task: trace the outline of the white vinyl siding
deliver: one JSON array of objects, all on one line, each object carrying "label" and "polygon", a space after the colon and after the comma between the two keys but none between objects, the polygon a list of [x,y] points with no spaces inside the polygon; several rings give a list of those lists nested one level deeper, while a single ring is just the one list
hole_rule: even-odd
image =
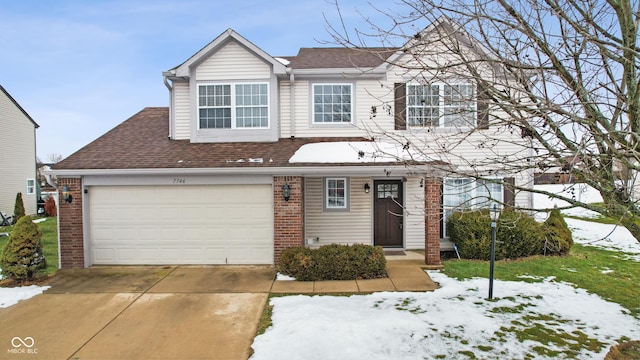
[{"label": "white vinyl siding", "polygon": [[405,205],[405,218],[404,222],[405,236],[405,249],[425,249],[425,220],[424,187],[420,186],[421,182],[419,177],[408,177],[405,183],[405,195],[404,199]]},{"label": "white vinyl siding", "polygon": [[174,112],[175,140],[185,140],[190,138],[190,106],[189,83],[174,82],[173,86],[174,102]]},{"label": "white vinyl siding", "polygon": [[365,244],[372,244],[372,205],[371,198],[373,191],[365,194],[364,185],[367,181],[371,186],[372,182],[370,178],[354,177],[349,178],[350,200],[349,211],[329,212],[325,211],[323,203],[323,177],[306,177],[304,181],[305,196],[304,200],[305,238],[319,238],[318,242],[308,243],[314,247],[333,243],[346,244],[360,243]]},{"label": "white vinyl siding", "polygon": [[[313,98],[312,99],[313,85],[320,83],[302,79],[295,79],[295,114],[293,118],[295,125],[295,137],[341,137],[350,136],[359,137],[371,135],[366,129],[380,129],[385,131],[393,130],[393,118],[385,109],[382,102],[389,90],[382,87],[378,80],[364,79],[352,82],[352,123],[314,123]],[[282,114],[282,137],[290,136],[291,106],[289,98],[290,92],[288,81],[285,85],[281,84],[280,90],[282,99],[287,98],[281,102]],[[374,105],[377,110],[376,117],[372,117],[372,109]],[[392,93],[389,99],[393,99]],[[331,83],[327,81],[322,83]]]},{"label": "white vinyl siding", "polygon": [[197,66],[196,71],[196,77],[197,81],[202,81],[213,80],[217,81],[232,80],[248,80],[269,78],[271,75],[270,66],[243,47],[235,42],[230,42],[202,63]]},{"label": "white vinyl siding", "polygon": [[4,92],[0,90],[0,155],[0,170],[0,210],[13,215],[16,196],[19,191],[22,195],[26,214],[36,214],[36,192],[30,195],[26,193],[25,183],[26,179],[36,179],[36,163],[35,126],[15,104],[8,98]]},{"label": "white vinyl siding", "polygon": [[184,186],[93,186],[88,189],[89,217],[89,238],[88,251],[90,264],[273,264],[273,226],[272,185],[188,185]]}]

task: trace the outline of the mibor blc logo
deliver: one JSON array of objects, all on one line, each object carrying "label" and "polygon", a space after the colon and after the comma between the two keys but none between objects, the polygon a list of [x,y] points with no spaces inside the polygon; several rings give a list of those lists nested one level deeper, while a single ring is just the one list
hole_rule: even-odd
[{"label": "mibor blc logo", "polygon": [[31,337],[23,337],[25,338],[17,337],[12,337],[11,342],[12,348],[7,349],[7,353],[12,354],[38,354],[38,349],[34,348],[35,344],[35,340]]}]

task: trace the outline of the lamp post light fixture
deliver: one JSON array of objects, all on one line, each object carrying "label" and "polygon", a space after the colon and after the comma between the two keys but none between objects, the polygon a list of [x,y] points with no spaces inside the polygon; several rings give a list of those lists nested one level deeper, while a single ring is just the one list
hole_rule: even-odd
[{"label": "lamp post light fixture", "polygon": [[70,188],[67,186],[63,186],[62,189],[63,198],[65,202],[70,203],[72,202],[73,198],[71,194]]},{"label": "lamp post light fixture", "polygon": [[290,198],[290,185],[287,183],[285,183],[282,187],[282,192],[284,200],[288,202]]},{"label": "lamp post light fixture", "polygon": [[493,300],[493,287],[494,273],[495,253],[496,231],[496,223],[498,218],[500,214],[500,210],[494,202],[489,213],[491,221],[491,236],[490,259],[490,264],[489,287],[489,292],[488,296],[489,300]]}]

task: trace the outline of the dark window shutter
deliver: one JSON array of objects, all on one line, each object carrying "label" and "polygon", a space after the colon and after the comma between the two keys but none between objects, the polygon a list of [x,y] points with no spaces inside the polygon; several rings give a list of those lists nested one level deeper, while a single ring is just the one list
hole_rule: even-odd
[{"label": "dark window shutter", "polygon": [[394,86],[394,130],[406,130],[406,87],[405,83],[395,83]]},{"label": "dark window shutter", "polygon": [[511,207],[515,206],[515,178],[511,177],[508,177],[503,179],[503,201],[505,205],[506,206]]},{"label": "dark window shutter", "polygon": [[489,129],[489,116],[488,105],[490,100],[486,90],[478,88],[477,105],[477,129]]}]

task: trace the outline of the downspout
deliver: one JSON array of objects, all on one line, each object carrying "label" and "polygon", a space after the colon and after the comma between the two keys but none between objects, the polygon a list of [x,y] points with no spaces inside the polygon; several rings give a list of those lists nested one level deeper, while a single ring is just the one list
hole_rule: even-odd
[{"label": "downspout", "polygon": [[290,71],[290,135],[291,139],[295,138],[295,102],[295,84],[294,86],[295,78],[293,70],[292,68]]},{"label": "downspout", "polygon": [[170,103],[169,120],[168,139],[171,140],[172,138],[173,118],[172,114],[174,110],[172,92],[173,89],[170,83],[169,83],[167,75],[163,73],[163,81],[165,85],[169,91],[169,96],[170,98],[169,105]]}]

